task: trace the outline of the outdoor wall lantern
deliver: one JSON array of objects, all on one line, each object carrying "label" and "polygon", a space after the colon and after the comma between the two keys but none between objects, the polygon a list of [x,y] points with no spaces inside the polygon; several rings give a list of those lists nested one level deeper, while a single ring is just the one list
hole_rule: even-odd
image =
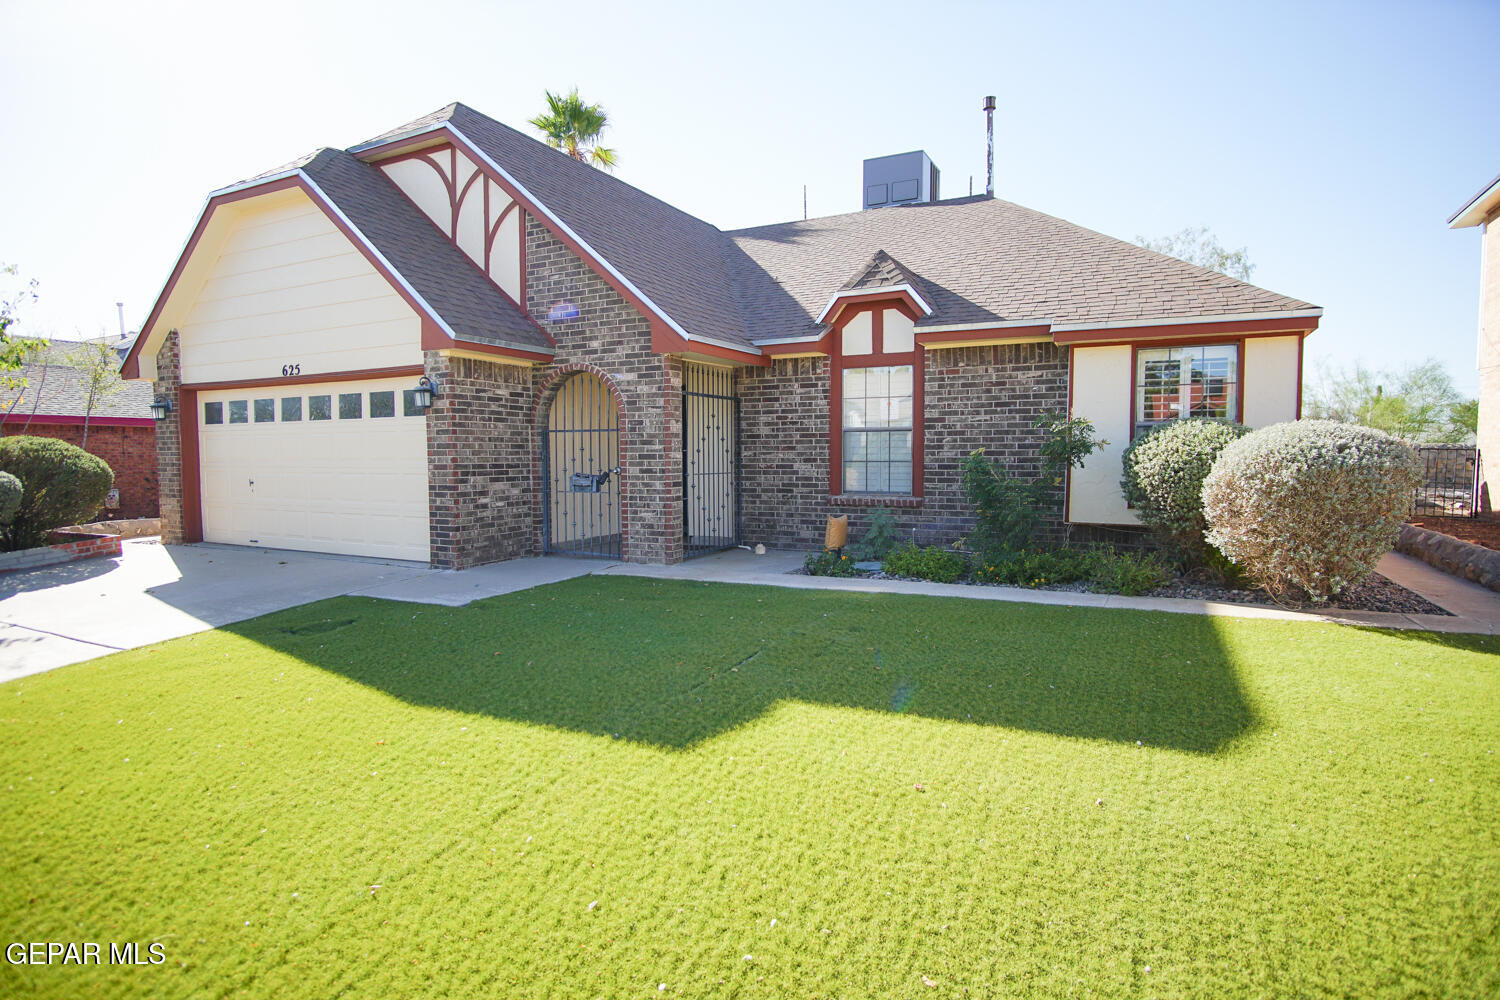
[{"label": "outdoor wall lantern", "polygon": [[172,412],[173,406],[170,397],[164,396],[156,396],[150,405],[150,409],[153,419],[159,422],[166,420]]},{"label": "outdoor wall lantern", "polygon": [[429,410],[438,396],[438,386],[436,380],[424,375],[420,377],[417,386],[413,391],[413,404],[419,409],[425,411]]}]

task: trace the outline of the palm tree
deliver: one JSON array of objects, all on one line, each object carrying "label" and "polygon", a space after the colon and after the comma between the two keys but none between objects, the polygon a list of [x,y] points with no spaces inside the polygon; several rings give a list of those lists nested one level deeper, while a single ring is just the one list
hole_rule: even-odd
[{"label": "palm tree", "polygon": [[608,124],[608,115],[599,104],[584,104],[576,87],[568,95],[562,96],[546,91],[549,112],[530,120],[531,124],[543,133],[548,145],[564,151],[574,158],[608,170],[614,168],[619,161],[616,150],[598,146],[598,140]]}]

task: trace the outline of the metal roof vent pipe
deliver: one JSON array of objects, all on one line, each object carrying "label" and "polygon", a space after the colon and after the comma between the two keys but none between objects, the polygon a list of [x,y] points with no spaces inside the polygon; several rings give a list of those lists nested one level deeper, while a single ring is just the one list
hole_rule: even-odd
[{"label": "metal roof vent pipe", "polygon": [[987,154],[986,197],[994,198],[994,157],[993,116],[996,105],[996,97],[991,95],[984,98],[983,110],[986,114]]}]

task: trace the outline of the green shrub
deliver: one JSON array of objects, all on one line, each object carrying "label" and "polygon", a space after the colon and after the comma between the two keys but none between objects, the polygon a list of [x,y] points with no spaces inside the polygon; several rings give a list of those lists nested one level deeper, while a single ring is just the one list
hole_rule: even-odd
[{"label": "green shrub", "polygon": [[987,459],[982,448],[970,453],[962,465],[962,488],[975,514],[976,524],[969,543],[975,551],[1018,551],[1032,545],[1042,509],[1055,504],[1068,470],[1082,465],[1087,456],[1108,442],[1093,437],[1094,426],[1085,418],[1068,418],[1060,414],[1045,414],[1033,425],[1042,432],[1042,441],[1038,448],[1043,473],[1032,482],[1014,476],[1003,466]]},{"label": "green shrub", "polygon": [[981,554],[975,569],[975,577],[978,582],[1030,587],[1069,583],[1088,578],[1090,571],[1090,552],[1080,549],[1059,549],[1003,552],[997,551]]},{"label": "green shrub", "polygon": [[1171,581],[1171,573],[1160,557],[1153,553],[1117,552],[1107,546],[1092,551],[1089,578],[1096,591],[1132,596],[1145,594]]},{"label": "green shrub", "polygon": [[1274,425],[1249,434],[1225,448],[1204,483],[1203,494],[1209,540],[1274,595],[1296,596],[1299,591],[1318,603],[1366,577],[1382,555],[1391,550],[1423,471],[1414,451],[1398,440],[1375,429],[1329,421],[1305,421]]},{"label": "green shrub", "polygon": [[1163,424],[1137,439],[1124,451],[1122,488],[1127,500],[1138,513],[1143,524],[1152,529],[1167,552],[1185,566],[1207,566],[1210,562],[1202,500],[1202,484],[1223,448],[1248,432],[1242,425],[1210,419],[1186,419]]},{"label": "green shrub", "polygon": [[937,546],[919,548],[913,545],[906,545],[892,551],[884,560],[883,569],[888,574],[946,583],[956,582],[964,576],[968,569],[968,562],[962,554]]},{"label": "green shrub", "polygon": [[22,484],[23,494],[15,516],[8,525],[0,529],[0,549],[10,551],[44,545],[55,528],[88,522],[103,504],[114,479],[111,469],[103,460],[75,446],[56,439],[25,436],[0,438],[0,469],[13,475]]},{"label": "green shrub", "polygon": [[883,560],[887,555],[901,544],[902,538],[896,521],[889,511],[879,507],[871,516],[869,526],[861,538],[849,547],[855,559],[860,561],[871,560]]},{"label": "green shrub", "polygon": [[19,479],[9,473],[0,472],[0,528],[10,524],[18,512],[23,495],[23,487]]},{"label": "green shrub", "polygon": [[825,551],[808,554],[804,562],[804,570],[809,576],[850,577],[856,575],[855,559],[843,551]]},{"label": "green shrub", "polygon": [[1119,553],[1107,545],[1093,549],[1065,548],[989,554],[982,556],[975,570],[976,581],[1026,587],[1039,587],[1087,580],[1097,591],[1135,596],[1149,592],[1167,583],[1172,576],[1160,558],[1152,554]]}]

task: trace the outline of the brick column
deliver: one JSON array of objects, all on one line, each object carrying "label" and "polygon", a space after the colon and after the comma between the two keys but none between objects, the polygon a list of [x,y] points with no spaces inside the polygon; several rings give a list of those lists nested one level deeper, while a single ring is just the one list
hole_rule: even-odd
[{"label": "brick column", "polygon": [[163,543],[181,545],[184,541],[184,500],[182,458],[182,414],[180,387],[179,333],[171,331],[157,354],[157,375],[153,385],[154,394],[172,400],[175,409],[167,419],[156,423],[155,438],[160,512]]},{"label": "brick column", "polygon": [[431,563],[435,568],[459,569],[537,553],[531,518],[531,478],[532,436],[529,422],[533,390],[533,373],[526,367],[444,356],[428,351],[424,357],[425,372],[437,381],[440,393],[427,417]]}]

